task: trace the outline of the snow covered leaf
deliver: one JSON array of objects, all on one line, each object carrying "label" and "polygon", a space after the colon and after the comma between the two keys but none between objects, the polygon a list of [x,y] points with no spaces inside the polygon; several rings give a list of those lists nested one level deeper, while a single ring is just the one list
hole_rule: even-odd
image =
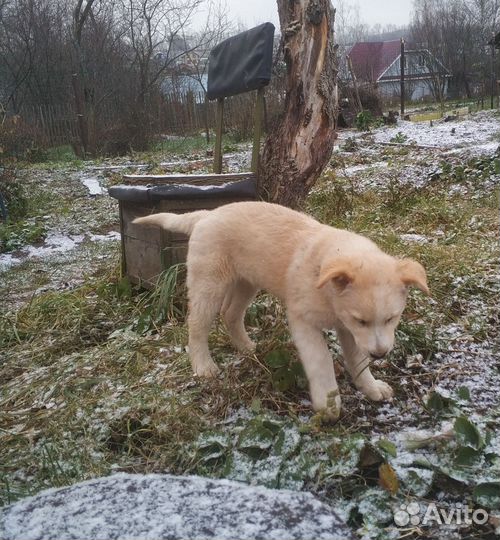
[{"label": "snow covered leaf", "polygon": [[466,417],[462,416],[456,419],[454,425],[454,430],[457,435],[458,440],[463,444],[470,446],[475,449],[478,449],[484,446],[484,442],[476,426],[469,420]]},{"label": "snow covered leaf", "polygon": [[353,434],[334,441],[327,448],[327,454],[330,460],[324,468],[324,473],[330,476],[347,476],[354,473],[359,467],[362,460],[362,455],[366,445],[366,440],[361,434]]},{"label": "snow covered leaf", "polygon": [[382,438],[377,442],[377,446],[382,450],[392,457],[397,457],[397,449],[395,444],[390,441],[386,439]]},{"label": "snow covered leaf", "polygon": [[198,458],[205,463],[212,462],[221,459],[225,454],[230,444],[229,438],[225,434],[208,432],[201,435],[196,443],[196,453]]},{"label": "snow covered leaf", "polygon": [[434,411],[439,413],[449,408],[456,403],[450,398],[446,397],[434,391],[430,393],[430,394],[426,404],[427,409]]},{"label": "snow covered leaf", "polygon": [[457,391],[457,394],[460,399],[465,401],[469,401],[471,396],[470,395],[470,391],[468,387],[464,386],[460,387],[459,387]]},{"label": "snow covered leaf", "polygon": [[267,487],[278,487],[278,481],[283,461],[281,456],[271,456],[261,459],[255,459],[249,455],[235,449],[230,455],[223,470],[223,477],[253,485],[263,485]]},{"label": "snow covered leaf", "polygon": [[429,430],[420,430],[408,433],[406,436],[405,445],[408,450],[413,451],[420,448],[424,448],[443,441],[447,441],[454,438],[454,431],[450,423],[442,426],[441,430],[436,432],[432,432]]},{"label": "snow covered leaf", "polygon": [[471,466],[478,462],[481,457],[482,453],[481,451],[470,447],[471,446],[463,446],[459,448],[455,457],[455,464],[459,466]]},{"label": "snow covered leaf", "polygon": [[392,522],[393,518],[393,513],[391,507],[391,501],[392,495],[381,488],[370,488],[364,490],[359,496],[357,504],[357,510],[363,517],[364,523],[386,524]]},{"label": "snow covered leaf", "polygon": [[280,474],[280,488],[298,490],[302,489],[306,481],[310,481],[315,478],[321,464],[315,457],[315,456],[304,451],[303,452],[284,461]]},{"label": "snow covered leaf", "polygon": [[301,436],[297,428],[294,424],[291,423],[284,426],[278,433],[272,452],[273,454],[280,455],[284,458],[296,452],[301,442]]},{"label": "snow covered leaf", "polygon": [[259,459],[268,454],[273,444],[275,438],[275,434],[259,420],[251,422],[240,434],[237,445],[241,451],[253,458]]},{"label": "snow covered leaf", "polygon": [[476,502],[480,505],[487,508],[492,509],[500,509],[500,481],[498,482],[488,482],[479,484],[474,488],[473,493],[473,497]]},{"label": "snow covered leaf", "polygon": [[414,467],[402,467],[398,469],[398,476],[405,489],[415,496],[420,497],[426,497],[431,490],[435,475],[434,471],[426,468]]}]

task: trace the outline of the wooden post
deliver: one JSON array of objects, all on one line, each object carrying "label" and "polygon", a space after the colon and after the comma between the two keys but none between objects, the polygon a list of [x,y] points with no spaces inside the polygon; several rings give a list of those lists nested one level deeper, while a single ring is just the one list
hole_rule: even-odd
[{"label": "wooden post", "polygon": [[495,35],[493,32],[491,43],[491,89],[490,108],[493,109],[494,107],[494,96],[496,92],[496,88],[495,65]]},{"label": "wooden post", "polygon": [[88,152],[88,136],[87,123],[85,113],[83,94],[78,76],[75,72],[72,76],[72,82],[75,100],[78,121],[80,140],[83,149],[84,157]]},{"label": "wooden post", "polygon": [[259,164],[260,142],[262,130],[262,123],[264,104],[264,88],[259,88],[257,91],[256,101],[254,111],[254,128],[253,145],[252,154],[251,171],[257,174]]},{"label": "wooden post", "polygon": [[209,113],[209,103],[206,92],[204,92],[203,95],[203,115],[206,138],[206,140],[207,146],[210,142],[210,134]]},{"label": "wooden post", "polygon": [[400,80],[400,88],[401,96],[400,113],[402,119],[405,112],[405,43],[403,38],[401,38],[401,43],[400,66],[401,75]]},{"label": "wooden post", "polygon": [[214,153],[214,173],[218,174],[222,174],[222,145],[223,123],[224,98],[218,98],[217,101],[216,124],[216,135]]},{"label": "wooden post", "polygon": [[125,236],[125,225],[123,213],[123,204],[121,200],[119,203],[119,218],[120,222],[121,244],[121,248],[120,271],[120,277],[123,278],[127,275],[127,263],[126,259]]}]

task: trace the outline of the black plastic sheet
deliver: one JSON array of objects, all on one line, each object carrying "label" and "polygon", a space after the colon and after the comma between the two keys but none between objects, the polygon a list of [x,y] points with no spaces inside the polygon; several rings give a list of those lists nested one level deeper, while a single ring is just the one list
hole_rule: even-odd
[{"label": "black plastic sheet", "polygon": [[226,97],[261,88],[269,84],[271,77],[274,32],[275,26],[271,23],[265,23],[225,40],[212,49],[209,59],[207,98],[211,100]]}]

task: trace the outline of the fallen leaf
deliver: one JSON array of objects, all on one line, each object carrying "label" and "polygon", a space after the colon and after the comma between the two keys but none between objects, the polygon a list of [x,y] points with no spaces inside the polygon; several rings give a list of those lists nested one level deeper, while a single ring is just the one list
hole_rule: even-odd
[{"label": "fallen leaf", "polygon": [[387,463],[385,463],[379,466],[379,483],[381,487],[393,494],[397,493],[399,486],[399,481],[395,472],[391,465]]}]

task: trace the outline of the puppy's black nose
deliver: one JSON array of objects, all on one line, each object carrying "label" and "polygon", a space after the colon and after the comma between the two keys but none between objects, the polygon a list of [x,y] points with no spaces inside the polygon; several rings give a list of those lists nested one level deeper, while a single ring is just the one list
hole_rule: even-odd
[{"label": "puppy's black nose", "polygon": [[370,354],[371,358],[376,360],[381,359],[386,355],[386,350],[385,352],[379,353],[371,352]]}]

